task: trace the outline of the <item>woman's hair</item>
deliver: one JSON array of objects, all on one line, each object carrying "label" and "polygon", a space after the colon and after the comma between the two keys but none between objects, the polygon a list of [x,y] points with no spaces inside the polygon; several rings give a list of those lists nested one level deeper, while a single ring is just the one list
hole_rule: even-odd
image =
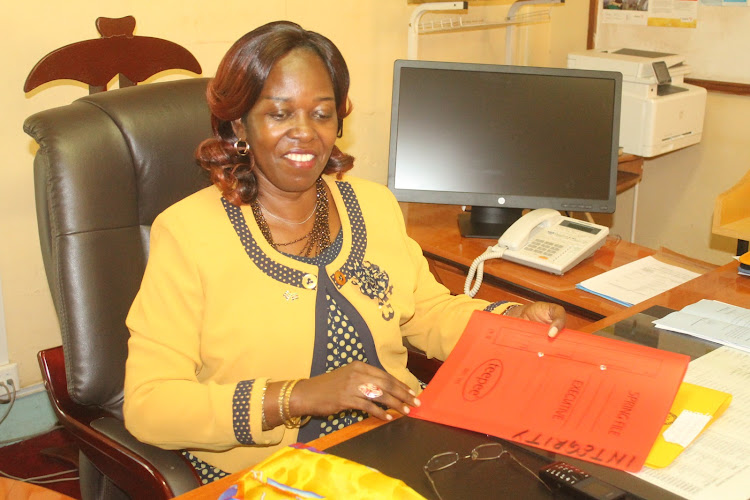
[{"label": "woman's hair", "polygon": [[[349,72],[343,57],[332,41],[317,33],[305,30],[293,22],[279,21],[264,25],[248,33],[233,44],[220,63],[215,76],[208,85],[207,96],[214,137],[204,141],[197,147],[196,158],[199,164],[210,173],[211,181],[217,186],[228,201],[236,205],[247,204],[254,200],[257,195],[257,184],[253,170],[255,162],[252,150],[242,157],[235,146],[237,139],[232,126],[234,120],[243,119],[255,104],[274,64],[294,49],[305,48],[318,54],[328,70],[333,86],[338,123],[338,137],[342,136],[343,120],[352,111],[348,100]],[[323,173],[329,174],[346,172],[353,167],[353,157],[342,152],[335,145]]]}]

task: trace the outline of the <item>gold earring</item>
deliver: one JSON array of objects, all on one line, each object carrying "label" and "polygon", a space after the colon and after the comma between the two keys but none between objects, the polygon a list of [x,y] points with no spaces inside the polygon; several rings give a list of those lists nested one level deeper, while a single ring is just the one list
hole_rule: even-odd
[{"label": "gold earring", "polygon": [[237,152],[238,156],[247,156],[250,150],[249,144],[244,140],[239,139],[234,143],[234,147]]}]

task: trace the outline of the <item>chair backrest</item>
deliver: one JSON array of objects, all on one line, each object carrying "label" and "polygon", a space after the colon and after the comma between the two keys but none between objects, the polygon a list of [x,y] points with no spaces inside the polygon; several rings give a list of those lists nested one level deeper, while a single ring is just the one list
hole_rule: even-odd
[{"label": "chair backrest", "polygon": [[29,74],[24,85],[24,92],[29,92],[43,84],[53,81],[66,79],[79,81],[89,85],[89,93],[106,91],[107,85],[115,76],[119,76],[120,88],[137,84],[162,71],[173,69],[182,69],[201,74],[201,66],[192,54],[185,48],[172,42],[159,38],[139,36],[134,35],[136,21],[132,15],[117,19],[102,17],[96,19],[96,26],[101,38],[76,42],[57,49],[44,56],[34,67]]},{"label": "chair backrest", "polygon": [[197,145],[211,134],[210,117],[205,97],[207,78],[143,85],[83,97],[68,105],[36,113],[25,121],[24,130],[40,144],[33,163],[39,231],[45,270],[60,324],[70,397],[80,404],[99,406],[121,417],[122,394],[129,333],[125,325],[126,315],[140,285],[148,254],[150,224],[168,206],[208,184],[207,177],[192,157]]}]

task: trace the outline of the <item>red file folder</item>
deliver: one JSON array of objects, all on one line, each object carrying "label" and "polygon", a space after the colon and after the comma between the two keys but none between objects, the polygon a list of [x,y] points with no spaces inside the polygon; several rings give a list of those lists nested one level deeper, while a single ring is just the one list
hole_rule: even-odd
[{"label": "red file folder", "polygon": [[414,417],[471,430],[622,470],[637,471],[642,467],[662,427],[686,370],[689,360],[688,356],[565,329],[553,341],[547,337],[547,325],[483,312],[475,312],[456,347],[420,397],[422,405],[411,412]]}]

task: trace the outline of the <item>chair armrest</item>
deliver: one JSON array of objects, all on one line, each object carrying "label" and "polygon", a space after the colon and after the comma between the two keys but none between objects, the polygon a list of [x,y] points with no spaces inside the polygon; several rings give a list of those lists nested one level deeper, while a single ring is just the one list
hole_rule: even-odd
[{"label": "chair armrest", "polygon": [[201,485],[194,470],[187,460],[181,457],[177,452],[163,449],[140,442],[125,428],[124,422],[113,417],[101,417],[91,422],[89,426],[145,460],[162,475],[165,481],[175,496],[179,495],[196,488]]},{"label": "chair armrest", "polygon": [[99,408],[77,404],[71,398],[67,388],[67,381],[62,345],[39,352],[38,358],[46,389],[54,411],[60,422],[73,436],[79,448],[97,470],[132,498],[167,499],[200,486],[197,474],[185,458],[177,452],[160,449],[137,441],[125,428],[123,422]]},{"label": "chair armrest", "polygon": [[424,383],[429,383],[443,362],[435,358],[428,358],[424,352],[405,341],[405,345],[408,353],[407,368],[419,380]]}]

